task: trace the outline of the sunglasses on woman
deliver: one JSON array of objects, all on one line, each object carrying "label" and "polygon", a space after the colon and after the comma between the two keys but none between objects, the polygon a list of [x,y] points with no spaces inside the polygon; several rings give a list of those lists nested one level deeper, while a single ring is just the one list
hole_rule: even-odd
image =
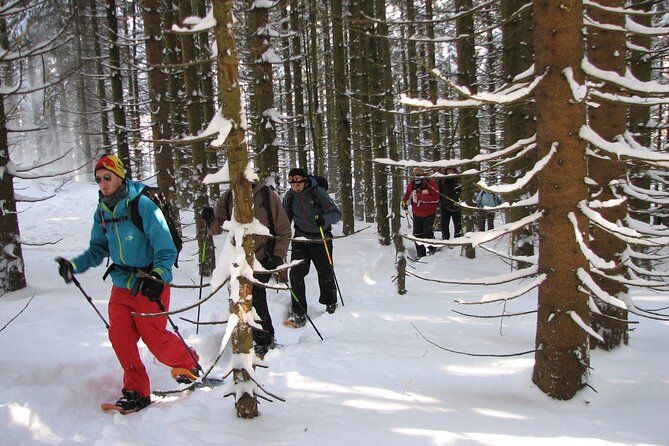
[{"label": "sunglasses on woman", "polygon": [[95,176],[95,181],[98,185],[99,184],[103,181],[108,182],[112,180],[112,178],[111,174],[106,174],[101,177]]}]

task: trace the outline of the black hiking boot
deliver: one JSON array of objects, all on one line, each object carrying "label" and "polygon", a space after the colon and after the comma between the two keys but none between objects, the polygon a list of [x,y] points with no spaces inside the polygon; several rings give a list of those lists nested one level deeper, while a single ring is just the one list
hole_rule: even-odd
[{"label": "black hiking boot", "polygon": [[328,314],[332,314],[335,313],[337,307],[337,303],[333,303],[331,304],[327,304],[326,307],[326,311]]},{"label": "black hiking boot", "polygon": [[152,402],[149,396],[145,397],[140,397],[136,392],[131,390],[123,389],[122,392],[123,396],[116,402],[116,406],[117,406],[128,412],[135,412],[140,410],[147,406]]}]

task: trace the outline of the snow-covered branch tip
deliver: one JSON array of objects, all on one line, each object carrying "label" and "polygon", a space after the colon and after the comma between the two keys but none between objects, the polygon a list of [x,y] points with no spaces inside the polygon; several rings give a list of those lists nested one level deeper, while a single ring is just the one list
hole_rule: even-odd
[{"label": "snow-covered branch tip", "polygon": [[577,325],[582,329],[589,335],[595,338],[601,342],[605,342],[602,336],[593,330],[590,326],[586,324],[578,314],[574,310],[570,310],[566,312]]},{"label": "snow-covered branch tip", "polygon": [[542,273],[529,283],[514,290],[506,292],[492,293],[483,295],[480,300],[475,302],[469,301],[455,300],[455,302],[465,305],[478,305],[511,300],[517,298],[526,294],[538,286],[546,280],[547,276],[546,274]]}]

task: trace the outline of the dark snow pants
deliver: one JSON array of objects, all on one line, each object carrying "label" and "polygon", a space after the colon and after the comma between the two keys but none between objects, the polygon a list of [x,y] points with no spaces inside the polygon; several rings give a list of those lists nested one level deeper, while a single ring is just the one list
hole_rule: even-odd
[{"label": "dark snow pants", "polygon": [[[304,279],[309,272],[312,261],[317,271],[320,291],[319,303],[326,305],[337,303],[337,294],[333,271],[323,242],[321,241],[317,243],[306,243],[292,242],[292,248],[291,261],[298,260],[304,260],[303,263],[294,267],[290,271],[290,284],[300,304],[291,299],[291,303],[292,313],[300,315],[305,314],[307,307],[305,284]],[[333,249],[332,240],[327,240],[327,245],[331,257],[333,254]]]},{"label": "dark snow pants", "polygon": [[[418,238],[429,239],[434,239],[434,231],[433,229],[435,214],[424,217],[414,216],[413,235]],[[424,257],[426,254],[426,249],[425,245],[415,243],[418,258]],[[437,249],[430,246],[430,253],[434,253]]]}]

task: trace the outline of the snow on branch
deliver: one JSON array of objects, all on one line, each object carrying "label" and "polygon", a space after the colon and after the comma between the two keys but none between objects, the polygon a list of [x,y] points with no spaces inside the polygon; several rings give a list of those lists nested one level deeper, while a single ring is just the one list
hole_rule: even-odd
[{"label": "snow on branch", "polygon": [[605,342],[605,340],[589,326],[588,326],[576,312],[570,309],[567,313],[575,323],[587,333],[601,342]]},{"label": "snow on branch", "polygon": [[608,221],[599,213],[590,208],[585,200],[579,203],[578,206],[585,216],[594,224],[627,243],[638,244],[646,246],[665,246],[669,244],[669,237],[652,237],[642,234],[631,228],[627,228]]},{"label": "snow on branch", "polygon": [[557,143],[553,143],[550,150],[546,156],[536,162],[532,169],[528,170],[523,176],[519,178],[513,183],[497,185],[495,186],[489,185],[482,179],[477,184],[481,189],[485,189],[495,193],[503,194],[506,193],[511,193],[522,190],[548,163],[557,151]]},{"label": "snow on branch", "polygon": [[486,154],[480,154],[470,159],[459,159],[432,161],[396,160],[388,158],[376,158],[372,161],[379,164],[391,166],[408,168],[415,167],[432,168],[436,169],[443,168],[454,168],[466,166],[472,164],[492,161],[498,159],[502,159],[510,154],[523,149],[528,146],[535,146],[536,142],[536,135],[526,139],[522,139],[517,141],[509,147]]},{"label": "snow on branch", "polygon": [[579,136],[588,143],[603,151],[615,156],[619,159],[625,158],[629,158],[652,164],[666,168],[669,168],[669,154],[657,152],[641,148],[633,148],[626,142],[617,137],[617,141],[613,142],[608,141],[603,138],[587,125],[583,125],[579,131]]},{"label": "snow on branch", "polygon": [[213,8],[210,8],[207,12],[206,16],[203,18],[196,16],[187,17],[181,22],[186,26],[182,27],[177,25],[172,25],[171,31],[176,34],[187,35],[205,32],[216,27],[216,21],[213,12]]},{"label": "snow on branch", "polygon": [[626,310],[628,309],[624,302],[606,292],[596,283],[588,272],[582,268],[578,268],[576,273],[581,283],[596,297],[607,304]]},{"label": "snow on branch", "polygon": [[576,241],[585,257],[592,266],[599,268],[608,269],[612,269],[616,266],[614,262],[603,259],[595,254],[586,244],[583,239],[583,236],[578,227],[578,222],[574,213],[568,213],[568,218],[573,227]]},{"label": "snow on branch", "polygon": [[[448,240],[442,240],[418,238],[407,234],[399,234],[404,238],[428,246],[446,246],[471,245],[475,247],[482,243],[486,243],[520,229],[539,220],[543,215],[543,211],[538,211],[517,221],[505,224],[497,228],[482,232],[469,232],[460,237],[458,237]],[[494,208],[485,208],[489,210]]]},{"label": "snow on branch", "polygon": [[457,303],[467,305],[475,305],[484,304],[502,301],[507,301],[521,296],[536,288],[547,279],[547,275],[542,273],[529,283],[515,290],[495,293],[484,294],[478,302],[468,301],[456,300]]},{"label": "snow on branch", "polygon": [[[647,95],[666,95],[669,91],[669,85],[661,84],[655,81],[642,81],[638,79],[628,70],[624,76],[622,76],[612,71],[603,70],[590,63],[587,59],[583,59],[581,63],[581,67],[585,73],[587,75],[614,85],[627,90],[646,94]],[[665,33],[669,32],[668,28]]]},{"label": "snow on branch", "polygon": [[654,12],[650,11],[646,11],[637,9],[633,9],[633,5],[627,6],[623,8],[618,7],[614,7],[603,5],[591,0],[583,0],[583,7],[596,8],[605,11],[613,13],[617,13],[621,14],[630,15],[651,16],[655,14]]},{"label": "snow on branch", "polygon": [[472,94],[467,87],[458,85],[441,75],[439,70],[433,69],[432,74],[466,98],[465,100],[457,100],[439,99],[434,103],[428,100],[415,98],[410,98],[403,94],[401,96],[400,103],[411,106],[432,109],[439,109],[469,107],[476,107],[486,104],[503,104],[508,105],[526,98],[530,96],[535,87],[539,84],[546,74],[536,76],[532,82],[524,84],[521,88],[514,86],[510,87],[490,93],[482,93]]}]

